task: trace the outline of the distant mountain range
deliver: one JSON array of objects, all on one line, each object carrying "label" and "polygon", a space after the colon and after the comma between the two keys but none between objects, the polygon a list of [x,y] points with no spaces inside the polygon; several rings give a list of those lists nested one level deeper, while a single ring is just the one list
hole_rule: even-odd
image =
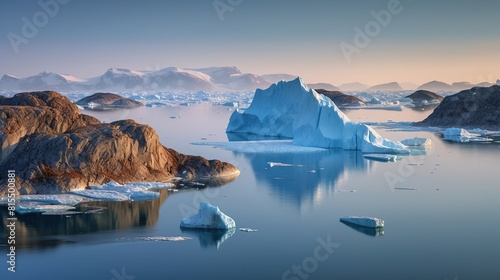
[{"label": "distant mountain range", "polygon": [[[10,75],[4,75],[0,80],[0,90],[19,91],[49,90],[66,91],[190,91],[253,91],[257,88],[265,89],[274,83],[284,80],[288,81],[295,79],[297,75],[283,74],[270,74],[260,75],[249,73],[242,73],[237,67],[231,66],[229,67],[214,67],[194,69],[186,69],[174,67],[170,67],[155,71],[138,71],[122,68],[110,68],[103,75],[87,79],[78,78],[70,75],[47,72],[42,72],[36,75],[24,78],[20,78]],[[454,92],[478,86],[490,86],[494,83],[473,84],[466,82],[460,82],[449,84],[438,81],[432,81],[419,86],[409,83],[401,83],[393,82],[371,86],[357,82],[344,84],[337,86],[327,83],[308,84],[308,88],[321,89],[332,91],[384,91],[421,90]],[[500,84],[500,80],[497,80],[496,84]]]}]

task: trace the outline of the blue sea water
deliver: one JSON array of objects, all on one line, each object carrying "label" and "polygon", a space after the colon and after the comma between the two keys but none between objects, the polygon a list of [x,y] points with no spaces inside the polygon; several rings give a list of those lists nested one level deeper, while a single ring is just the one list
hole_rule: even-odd
[{"label": "blue sea water", "polygon": [[[407,156],[396,162],[378,162],[365,159],[361,153],[353,151],[329,150],[304,153],[254,153],[236,152],[190,143],[204,141],[228,141],[224,131],[232,111],[225,107],[206,104],[174,108],[142,108],[126,111],[86,112],[108,122],[119,119],[130,118],[154,127],[164,145],[185,153],[220,159],[235,164],[242,173],[237,179],[220,187],[181,190],[177,192],[159,190],[160,198],[150,201],[124,202],[86,202],[76,207],[78,211],[105,207],[96,213],[56,216],[43,215],[38,213],[18,215],[16,234],[16,274],[7,271],[5,238],[7,234],[5,208],[1,208],[3,238],[0,258],[3,264],[0,273],[1,279],[328,279],[500,279],[500,226],[499,143],[476,143],[460,144],[443,141],[435,131],[414,131],[398,125],[384,125],[374,128],[386,138],[400,140],[417,136],[432,139],[432,146],[425,155]],[[229,232],[182,231],[178,225],[184,216],[194,213],[200,201],[209,201],[235,220],[237,229]],[[352,120],[365,122],[414,121],[424,119],[430,112],[406,109],[402,111],[358,110],[345,112]],[[385,229],[371,230],[340,223],[339,218],[347,215],[365,215],[385,219]],[[183,241],[146,241],[144,237],[165,237],[182,236],[193,238]],[[237,228],[252,228],[257,232],[244,232]],[[270,162],[284,164],[271,166]]]}]

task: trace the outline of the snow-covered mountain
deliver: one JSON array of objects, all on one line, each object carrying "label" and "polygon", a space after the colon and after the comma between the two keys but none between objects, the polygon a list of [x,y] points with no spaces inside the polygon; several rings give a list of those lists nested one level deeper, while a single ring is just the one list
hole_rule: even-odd
[{"label": "snow-covered mountain", "polygon": [[[193,69],[187,68],[170,67],[158,70],[137,71],[124,68],[110,68],[100,76],[84,79],[65,74],[59,74],[45,71],[29,77],[21,78],[5,74],[0,80],[0,91],[18,91],[53,90],[66,92],[71,91],[107,91],[130,92],[144,91],[193,92],[201,91],[212,92],[254,91],[258,88],[264,89],[275,83],[294,80],[298,76],[284,73],[259,75],[250,73],[242,73],[237,67],[231,66],[224,67],[213,67]],[[307,84],[311,88],[318,88],[334,91],[350,91],[354,92],[365,91],[400,91],[406,89],[428,90],[437,92],[442,91],[450,92],[459,91],[477,86],[491,86],[492,83],[473,84],[468,82],[458,82],[451,84],[438,81],[432,81],[418,87],[413,84],[400,84],[396,82],[373,86],[368,85],[357,82],[344,84],[337,86],[326,83]],[[496,84],[500,84],[499,79]]]},{"label": "snow-covered mountain", "polygon": [[68,91],[72,90],[111,91],[248,91],[253,91],[258,88],[267,88],[271,83],[262,77],[251,73],[242,73],[237,67],[216,67],[196,69],[185,69],[174,67],[170,67],[155,71],[138,71],[122,68],[110,68],[103,75],[87,79],[82,79],[67,75],[63,75],[47,72],[43,72],[36,75],[24,78],[20,78],[9,75],[4,75],[0,80],[0,90],[18,90],[22,91],[37,90],[51,90]]}]

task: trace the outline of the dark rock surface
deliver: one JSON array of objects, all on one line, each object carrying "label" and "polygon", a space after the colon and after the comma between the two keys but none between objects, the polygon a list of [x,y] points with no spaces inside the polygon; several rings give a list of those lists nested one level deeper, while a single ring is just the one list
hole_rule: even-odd
[{"label": "dark rock surface", "polygon": [[88,109],[97,110],[120,109],[128,109],[140,107],[144,105],[137,101],[123,97],[117,94],[111,93],[96,93],[92,95],[81,99],[74,103]]},{"label": "dark rock surface", "polygon": [[19,194],[52,193],[59,193],[107,183],[113,181],[120,183],[143,181],[165,182],[174,177],[181,177],[185,180],[230,180],[239,174],[238,169],[231,164],[215,160],[208,160],[203,157],[184,155],[163,146],[153,128],[128,120],[117,121],[112,123],[101,123],[95,118],[79,114],[77,107],[66,98],[55,92],[18,93],[14,98],[2,99],[0,109],[1,118],[0,123],[2,146],[2,157],[0,163],[0,195],[5,195],[6,191],[7,170],[12,169],[16,170],[16,186]]},{"label": "dark rock surface", "polygon": [[422,126],[455,127],[470,128],[480,128],[485,129],[500,130],[500,86],[497,85],[489,87],[477,87],[467,90],[465,90],[453,95],[445,97],[439,106],[424,120],[415,124]]},{"label": "dark rock surface", "polygon": [[344,106],[348,106],[352,105],[356,106],[364,103],[362,100],[354,96],[348,95],[343,93],[339,91],[331,91],[323,89],[315,89],[316,92],[324,95],[330,98],[336,105],[340,107]]},{"label": "dark rock surface", "polygon": [[410,95],[406,96],[406,98],[408,98],[412,99],[414,103],[418,103],[429,102],[433,100],[437,100],[442,101],[444,98],[442,96],[430,91],[424,90],[418,90]]}]

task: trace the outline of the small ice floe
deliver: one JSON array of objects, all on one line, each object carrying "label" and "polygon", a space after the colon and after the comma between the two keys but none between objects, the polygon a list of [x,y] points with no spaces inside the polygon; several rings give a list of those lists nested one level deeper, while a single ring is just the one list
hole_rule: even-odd
[{"label": "small ice floe", "polygon": [[178,236],[156,236],[152,237],[140,237],[136,238],[145,241],[175,241],[173,242],[190,240],[194,239],[190,237]]},{"label": "small ice floe", "polygon": [[384,162],[394,162],[401,159],[401,157],[396,155],[388,154],[366,154],[362,156],[366,159]]},{"label": "small ice floe", "polygon": [[38,212],[44,213],[45,212],[51,212],[52,214],[57,213],[61,213],[68,214],[67,212],[70,210],[74,210],[75,208],[74,206],[64,205],[56,205],[43,203],[41,202],[29,201],[27,202],[20,202],[16,205],[15,210],[17,213],[22,214]]},{"label": "small ice floe", "polygon": [[415,137],[414,138],[406,139],[401,141],[402,144],[406,146],[427,146],[431,145],[431,140],[427,138],[423,138]]},{"label": "small ice floe", "polygon": [[207,202],[200,202],[199,209],[198,213],[194,215],[189,217],[183,218],[180,224],[180,228],[186,228],[209,229],[228,229],[236,227],[235,221],[231,218],[220,211],[218,207],[214,206]]},{"label": "small ice floe", "polygon": [[[83,201],[85,199],[81,196],[70,194],[42,194],[38,195],[21,195],[17,197],[19,202],[39,202],[44,204],[63,205],[75,205]],[[7,197],[3,198],[0,198],[0,205],[7,204]]]},{"label": "small ice floe", "polygon": [[247,228],[239,228],[240,231],[247,232],[255,232],[259,231],[257,229]]},{"label": "small ice floe", "polygon": [[360,226],[371,228],[383,228],[384,226],[384,221],[378,218],[362,216],[348,216],[340,218],[340,221],[344,223],[354,224]]},{"label": "small ice floe", "polygon": [[[482,134],[474,133],[472,133],[462,128],[448,128],[444,131],[443,135],[444,139],[450,141],[463,143],[472,142],[489,142],[494,140],[492,139],[487,137],[483,137]],[[479,131],[481,130],[476,130]]]},{"label": "small ice floe", "polygon": [[353,190],[355,189],[351,190],[334,190],[334,192],[343,193],[348,193],[357,192],[357,190]]},{"label": "small ice floe", "polygon": [[267,162],[267,164],[271,167],[294,167],[292,166],[302,167],[302,165],[297,165],[284,163],[278,162]]}]

